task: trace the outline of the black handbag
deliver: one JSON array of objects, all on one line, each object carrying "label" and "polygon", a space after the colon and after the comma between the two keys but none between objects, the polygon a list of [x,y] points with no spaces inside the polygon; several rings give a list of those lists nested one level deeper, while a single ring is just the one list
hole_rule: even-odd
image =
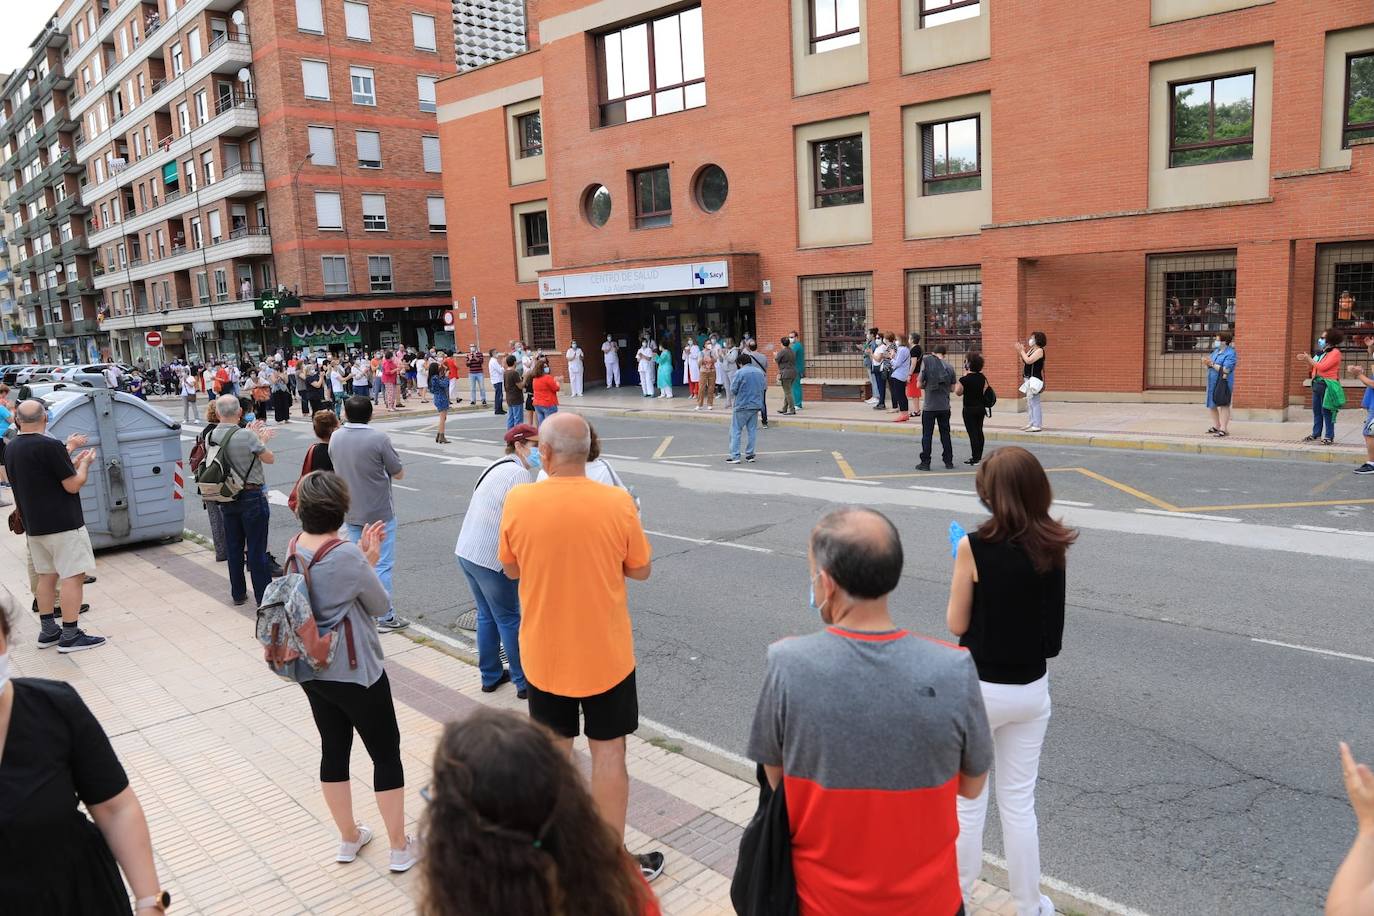
[{"label": "black handbag", "polygon": [[782,783],[774,790],[769,783],[761,763],[755,772],[760,785],[759,806],[742,835],[730,893],[736,913],[740,916],[797,916],[799,909],[795,877],[792,864],[790,828]]},{"label": "black handbag", "polygon": [[1230,383],[1226,375],[1219,374],[1216,381],[1213,386],[1212,395],[1212,399],[1214,404],[1219,407],[1230,406],[1232,401],[1232,392]]}]

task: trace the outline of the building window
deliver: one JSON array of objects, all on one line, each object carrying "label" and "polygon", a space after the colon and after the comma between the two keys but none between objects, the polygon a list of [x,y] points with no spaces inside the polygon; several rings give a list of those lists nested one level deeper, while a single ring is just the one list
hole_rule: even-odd
[{"label": "building window", "polygon": [[448,256],[432,256],[432,265],[434,288],[440,290],[451,289],[450,261]]},{"label": "building window", "polygon": [[619,124],[706,105],[706,92],[701,8],[697,6],[663,17],[620,28],[597,37],[602,125]]},{"label": "building window", "polygon": [[816,306],[820,333],[818,341],[820,355],[851,353],[856,346],[861,347],[864,340],[864,325],[867,314],[867,290],[860,288],[820,290],[816,292]]},{"label": "building window", "polygon": [[521,218],[523,234],[524,257],[546,256],[550,253],[547,210],[521,214]]},{"label": "building window", "polygon": [[728,179],[723,169],[717,165],[711,163],[700,170],[695,181],[695,196],[699,206],[705,211],[711,213],[718,212],[724,205],[728,196]]},{"label": "building window", "polygon": [[444,197],[427,197],[427,215],[429,232],[447,232]]},{"label": "building window", "polygon": [[333,128],[327,127],[309,126],[308,131],[311,163],[317,166],[332,167],[336,165],[336,158],[334,134]]},{"label": "building window", "polygon": [[367,4],[350,0],[345,0],[343,5],[345,15],[346,35],[348,39],[371,42],[369,10]]},{"label": "building window", "polygon": [[820,53],[857,44],[861,42],[859,0],[810,0],[811,53]]},{"label": "building window", "polygon": [[662,227],[671,225],[671,198],[669,169],[667,166],[640,171],[633,174],[634,182],[636,214],[636,228]]},{"label": "building window", "polygon": [[386,209],[386,199],[384,194],[362,194],[363,229],[370,231],[382,231],[388,228]]},{"label": "building window", "polygon": [[424,170],[429,173],[440,173],[442,167],[441,163],[440,142],[438,137],[424,136],[422,140],[422,154]]},{"label": "building window", "polygon": [[221,303],[229,301],[229,297],[227,273],[223,268],[215,270],[214,275],[216,302]]},{"label": "building window", "polygon": [[517,135],[519,143],[518,158],[529,158],[543,155],[542,130],[541,112],[535,111],[516,117],[516,123]]},{"label": "building window", "polygon": [[353,105],[376,106],[376,99],[374,72],[372,68],[356,67],[350,67],[350,76]]},{"label": "building window", "polygon": [[815,195],[814,206],[818,208],[864,203],[864,171],[862,134],[813,142],[813,166],[815,177]]},{"label": "building window", "polygon": [[1343,130],[1343,146],[1349,147],[1352,140],[1374,137],[1374,50],[1350,55],[1347,59]]},{"label": "building window", "polygon": [[608,222],[612,211],[612,198],[609,189],[602,185],[593,185],[584,191],[582,203],[582,211],[588,222],[595,227],[600,228]]},{"label": "building window", "polygon": [[431,76],[417,76],[417,90],[420,112],[436,112],[436,78]]},{"label": "building window", "polygon": [[862,365],[861,349],[866,336],[866,329],[876,323],[872,317],[872,276],[868,274],[847,274],[800,278],[800,297],[803,340],[807,349],[807,373],[818,378],[863,380],[867,377]]},{"label": "building window", "polygon": [[208,304],[210,300],[210,291],[207,272],[196,272],[196,276],[198,299],[199,303],[203,305]]},{"label": "building window", "polygon": [[1253,153],[1254,92],[1255,73],[1251,71],[1242,73],[1171,85],[1170,167],[1217,163],[1252,159]]},{"label": "building window", "polygon": [[922,152],[923,194],[928,195],[979,190],[981,185],[980,136],[980,118],[972,117],[920,126]]},{"label": "building window", "polygon": [[320,0],[295,0],[298,30],[318,34],[323,34],[324,30],[321,4]]},{"label": "building window", "polygon": [[329,81],[329,71],[327,63],[319,61],[307,60],[301,60],[303,84],[303,93],[305,98],[316,100],[330,100]]},{"label": "building window", "polygon": [[346,257],[340,256],[323,256],[322,261],[322,273],[324,292],[328,294],[347,294],[350,290],[350,281]]},{"label": "building window", "polygon": [[555,330],[554,308],[546,306],[535,306],[531,305],[524,308],[525,326],[523,330],[524,337],[530,347],[537,350],[553,351],[557,349]]},{"label": "building window", "polygon": [[1317,278],[1314,317],[1314,327],[1319,333],[1327,328],[1335,328],[1346,334],[1342,349],[1346,362],[1363,364],[1368,371],[1370,367],[1369,347],[1374,343],[1374,243],[1361,242],[1319,246],[1317,253]]},{"label": "building window", "polygon": [[379,169],[383,166],[380,148],[380,133],[373,131],[355,131],[358,167],[362,168]]},{"label": "building window", "polygon": [[369,287],[371,292],[389,292],[393,290],[392,264],[390,256],[368,256]]},{"label": "building window", "polygon": [[1236,269],[1199,269],[1164,272],[1165,318],[1164,353],[1204,353],[1212,350],[1217,332],[1234,330],[1236,299]]},{"label": "building window", "polygon": [[972,267],[952,270],[928,271],[913,271],[908,274],[908,289],[909,303],[913,297],[916,323],[908,325],[920,328],[927,351],[943,342],[953,358],[982,348],[981,269]]},{"label": "building window", "polygon": [[981,0],[916,0],[920,5],[921,28],[926,28],[978,17],[981,12]]},{"label": "building window", "polygon": [[183,48],[180,43],[176,43],[171,46],[172,67],[174,76],[180,76],[184,71],[185,67],[183,53]]},{"label": "building window", "polygon": [[413,12],[411,16],[414,47],[421,50],[432,51],[437,51],[435,25],[434,17]]},{"label": "building window", "polygon": [[336,192],[318,192],[314,193],[317,218],[317,228],[323,230],[341,230],[343,226],[342,219],[340,194]]}]

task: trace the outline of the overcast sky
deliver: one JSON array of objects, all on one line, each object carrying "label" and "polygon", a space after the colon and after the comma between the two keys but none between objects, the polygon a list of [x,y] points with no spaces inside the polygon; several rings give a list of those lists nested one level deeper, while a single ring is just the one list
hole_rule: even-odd
[{"label": "overcast sky", "polygon": [[55,15],[58,4],[57,0],[0,0],[4,8],[3,26],[0,30],[0,72],[10,73],[27,62],[30,54],[29,46],[38,36],[48,20]]}]

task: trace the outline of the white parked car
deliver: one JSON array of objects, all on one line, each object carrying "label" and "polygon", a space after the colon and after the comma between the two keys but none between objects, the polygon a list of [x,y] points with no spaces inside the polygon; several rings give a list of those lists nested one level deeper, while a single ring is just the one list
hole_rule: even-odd
[{"label": "white parked car", "polygon": [[129,371],[129,367],[119,364],[98,363],[100,364],[81,364],[62,367],[51,374],[53,381],[79,385],[83,387],[109,387],[104,372],[113,364],[122,375]]}]

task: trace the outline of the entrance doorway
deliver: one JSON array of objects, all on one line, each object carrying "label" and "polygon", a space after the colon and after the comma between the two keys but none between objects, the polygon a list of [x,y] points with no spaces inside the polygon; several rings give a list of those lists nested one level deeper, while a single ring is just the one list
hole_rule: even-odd
[{"label": "entrance doorway", "polygon": [[[754,335],[756,326],[754,294],[725,293],[575,304],[573,308],[575,333],[581,332],[597,351],[608,333],[619,343],[622,381],[638,379],[636,355],[640,340],[647,338],[668,349],[673,356],[673,384],[682,384],[681,352],[688,336],[703,342],[712,332],[723,338],[732,338],[737,342],[747,335]],[[594,334],[582,331],[593,324],[598,308],[601,312],[600,329]]]}]

